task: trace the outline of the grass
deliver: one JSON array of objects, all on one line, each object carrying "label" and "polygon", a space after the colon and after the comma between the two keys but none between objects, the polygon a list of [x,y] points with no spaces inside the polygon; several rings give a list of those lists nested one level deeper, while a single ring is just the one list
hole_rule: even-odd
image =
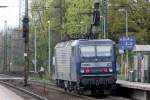
[{"label": "grass", "polygon": [[38,73],[30,75],[30,79],[33,80],[42,82],[46,82],[46,83],[50,82],[51,77],[47,74],[41,73],[39,73],[41,74]]}]

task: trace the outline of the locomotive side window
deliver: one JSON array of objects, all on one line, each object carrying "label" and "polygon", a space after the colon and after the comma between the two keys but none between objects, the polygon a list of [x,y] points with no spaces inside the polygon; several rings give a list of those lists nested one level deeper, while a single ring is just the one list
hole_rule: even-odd
[{"label": "locomotive side window", "polygon": [[94,57],[96,55],[95,50],[95,46],[82,46],[81,48],[80,46],[81,53],[81,57]]},{"label": "locomotive side window", "polygon": [[111,56],[112,52],[111,53],[112,49],[111,51],[111,46],[98,46],[96,47],[97,55],[98,56]]}]

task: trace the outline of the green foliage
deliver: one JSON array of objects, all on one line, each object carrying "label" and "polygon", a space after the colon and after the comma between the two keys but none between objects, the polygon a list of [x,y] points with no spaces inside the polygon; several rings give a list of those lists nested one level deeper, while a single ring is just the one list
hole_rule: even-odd
[{"label": "green foliage", "polygon": [[130,15],[131,20],[135,22],[136,26],[135,26],[137,30],[137,32],[135,32],[135,34],[139,43],[146,44],[150,43],[149,36],[150,38],[150,27],[149,29],[150,21],[149,23],[150,17],[150,13],[149,15],[150,9],[150,3],[149,3],[145,0],[138,0],[138,3],[134,4],[134,2],[130,3],[129,7]]},{"label": "green foliage", "polygon": [[137,40],[137,42],[143,44],[143,43],[146,44],[150,43],[149,36],[150,38],[150,28],[148,27],[150,24],[149,19],[150,21],[150,13],[149,15],[150,9],[150,3],[149,3],[145,0],[138,0],[138,2],[135,2],[135,0],[110,0],[111,6],[109,8],[109,17],[108,15],[109,23],[109,37],[116,40],[117,41],[120,36],[125,35],[125,12],[119,12],[119,9],[127,9],[128,13],[128,25],[129,35],[133,35],[136,36]]},{"label": "green foliage", "polygon": [[78,35],[82,34],[84,34],[80,32],[85,32],[86,27],[89,26],[90,22],[91,24],[91,18],[92,8],[93,0],[71,0],[67,2],[67,6],[65,14],[64,20],[62,25],[64,38],[69,35],[70,38],[74,38],[76,35],[77,33]]},{"label": "green foliage", "polygon": [[125,33],[125,12],[121,12],[118,10],[123,9],[125,9],[128,3],[128,0],[110,0],[110,4],[108,12],[109,16],[108,14],[109,33],[109,37],[116,41],[117,41],[119,37],[124,35]]},{"label": "green foliage", "polygon": [[[52,16],[54,13],[54,7],[52,6],[50,6],[54,4],[53,0],[46,0],[48,1],[42,0],[33,0],[31,5],[32,9],[32,17],[30,27],[31,29],[30,33],[32,33],[30,37],[31,37],[31,39],[34,39],[34,35],[35,29],[36,27],[37,37],[37,65],[39,70],[41,66],[45,67],[45,69],[47,69],[48,63],[48,22],[50,19],[51,40],[51,44],[53,47],[54,43],[55,42],[52,42],[53,37],[52,37],[54,33],[52,33],[53,31],[51,30],[55,30],[55,29],[57,26],[56,20],[54,16]],[[31,57],[31,59],[34,59],[34,53]],[[34,41],[32,40],[31,43],[32,44],[34,45]],[[33,50],[34,52],[34,46],[32,46],[31,47]]]}]

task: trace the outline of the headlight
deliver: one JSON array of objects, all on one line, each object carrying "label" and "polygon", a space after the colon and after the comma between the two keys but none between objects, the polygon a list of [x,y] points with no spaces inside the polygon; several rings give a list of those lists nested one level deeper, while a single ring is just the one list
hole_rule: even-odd
[{"label": "headlight", "polygon": [[80,69],[82,70],[79,72],[84,73],[84,69]]},{"label": "headlight", "polygon": [[113,72],[113,69],[111,68],[109,68],[109,72]]}]

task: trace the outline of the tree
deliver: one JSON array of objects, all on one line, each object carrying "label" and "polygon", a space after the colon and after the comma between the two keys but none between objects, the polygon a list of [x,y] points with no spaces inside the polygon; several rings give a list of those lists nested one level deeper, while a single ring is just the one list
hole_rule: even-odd
[{"label": "tree", "polygon": [[87,29],[88,29],[87,27],[91,25],[89,25],[91,22],[92,8],[93,0],[68,0],[66,3],[66,8],[65,17],[63,18],[63,22],[62,26],[63,30],[63,38],[67,38],[66,37],[70,38],[74,39],[73,38],[79,37],[84,33],[81,33],[81,31],[84,32],[86,28]]},{"label": "tree", "polygon": [[110,38],[115,39],[113,40],[117,41],[119,37],[124,35],[125,33],[125,13],[122,12],[122,13],[117,10],[123,8],[128,10],[128,25],[129,35],[133,35],[137,38],[137,42],[143,44],[143,43],[147,44],[150,43],[149,36],[150,38],[149,32],[149,28],[150,22],[147,20],[150,20],[150,16],[148,12],[150,11],[150,3],[146,1],[142,0],[137,0],[137,2],[134,1],[136,0],[110,0],[110,2],[108,2],[112,5],[109,8],[109,17],[108,15],[109,23],[109,34]]},{"label": "tree", "polygon": [[[50,20],[51,32],[51,47],[52,49],[58,40],[57,37],[60,34],[56,33],[56,29],[58,25],[55,17],[55,9],[53,5],[54,5],[54,1],[52,0],[32,0],[31,7],[32,11],[31,9],[32,19],[30,21],[30,33],[31,33],[30,35],[31,39],[34,39],[34,31],[36,27],[37,33],[37,65],[39,69],[41,65],[42,66],[46,68],[44,69],[47,69],[48,63],[48,20]],[[33,44],[33,45],[31,45],[31,48],[35,48],[34,47],[34,43],[33,42],[35,41],[30,41],[30,44]],[[53,38],[56,37],[54,42]],[[51,53],[53,54],[53,50]],[[33,57],[30,58],[33,59]]]},{"label": "tree", "polygon": [[144,0],[137,0],[136,4],[135,2],[130,2],[129,9],[130,9],[130,13],[131,17],[129,18],[131,18],[133,22],[135,22],[137,32],[133,33],[136,35],[138,42],[139,43],[146,44],[150,43],[150,39],[149,41],[150,35],[150,27],[149,29],[150,24],[149,19],[150,21],[150,13],[149,15],[150,9],[150,3],[148,1]]}]

